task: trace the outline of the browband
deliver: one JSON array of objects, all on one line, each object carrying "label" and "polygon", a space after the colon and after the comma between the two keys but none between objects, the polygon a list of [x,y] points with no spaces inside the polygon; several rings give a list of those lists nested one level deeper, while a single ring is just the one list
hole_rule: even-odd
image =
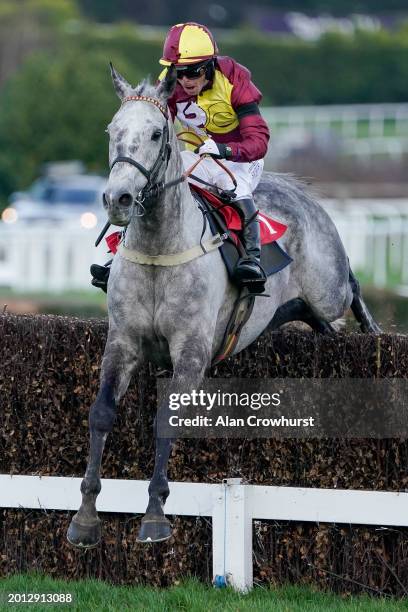
[{"label": "browband", "polygon": [[125,102],[132,101],[144,101],[149,102],[153,104],[158,108],[166,118],[167,120],[168,116],[168,113],[166,108],[156,99],[152,97],[140,95],[133,95],[129,96],[126,96],[122,101],[122,106]]}]

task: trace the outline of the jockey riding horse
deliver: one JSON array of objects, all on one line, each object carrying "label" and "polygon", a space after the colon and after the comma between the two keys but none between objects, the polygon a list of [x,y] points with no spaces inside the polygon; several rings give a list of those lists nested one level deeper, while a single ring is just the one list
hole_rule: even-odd
[{"label": "jockey riding horse", "polygon": [[[260,114],[259,103],[263,95],[252,82],[250,72],[232,58],[219,55],[216,43],[208,27],[192,22],[172,26],[164,42],[163,56],[159,61],[165,67],[159,78],[159,82],[164,78],[170,65],[175,65],[177,72],[177,87],[167,103],[173,120],[179,120],[184,131],[190,132],[202,144],[195,146],[190,143],[182,154],[184,167],[188,168],[201,156],[206,156],[195,169],[194,176],[227,191],[229,178],[210,158],[223,159],[223,163],[233,174],[237,183],[233,204],[241,216],[243,230],[242,235],[246,256],[239,259],[234,272],[234,278],[238,285],[250,281],[255,281],[263,287],[266,278],[260,263],[260,231],[257,212],[252,195],[261,177],[269,139],[269,128]],[[93,277],[92,284],[106,291],[111,261],[104,266],[92,265],[91,272]]]}]

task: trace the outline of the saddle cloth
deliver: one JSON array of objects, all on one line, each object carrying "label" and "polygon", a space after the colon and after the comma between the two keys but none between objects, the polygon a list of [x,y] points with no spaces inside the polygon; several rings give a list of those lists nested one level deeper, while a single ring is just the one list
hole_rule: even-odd
[{"label": "saddle cloth", "polygon": [[[242,223],[241,218],[236,210],[232,205],[228,205],[213,193],[194,184],[190,184],[190,188],[219,211],[224,218],[226,225],[232,237],[237,238],[236,232],[242,230]],[[260,233],[261,245],[265,245],[275,241],[282,237],[286,231],[287,226],[271,218],[264,214],[259,212],[258,217],[260,225]]]},{"label": "saddle cloth", "polygon": [[[208,214],[207,217],[213,234],[228,232],[228,237],[220,248],[221,254],[231,278],[237,261],[242,254],[242,244],[239,237],[239,233],[242,228],[241,218],[235,209],[221,200],[214,194],[200,187],[190,184],[194,196]],[[257,213],[260,224],[261,244],[261,264],[268,276],[281,270],[289,264],[292,260],[275,241],[284,235],[287,226],[261,213]],[[115,254],[122,238],[122,232],[118,231],[108,235],[105,239],[110,252]]]},{"label": "saddle cloth", "polygon": [[[190,186],[204,209],[208,212],[207,216],[213,234],[228,232],[228,237],[220,248],[221,254],[232,282],[234,282],[234,272],[238,259],[245,254],[240,237],[242,226],[241,218],[236,210],[231,205],[227,205],[214,194],[195,185]],[[261,264],[267,277],[280,271],[292,262],[291,258],[280,246],[276,241],[285,234],[287,226],[261,213],[257,213],[260,224],[261,252]]]}]

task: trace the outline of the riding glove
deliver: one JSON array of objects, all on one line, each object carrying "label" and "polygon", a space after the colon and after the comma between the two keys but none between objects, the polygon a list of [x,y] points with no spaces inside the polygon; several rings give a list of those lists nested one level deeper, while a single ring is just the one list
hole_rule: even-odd
[{"label": "riding glove", "polygon": [[205,141],[203,145],[195,149],[195,153],[198,153],[200,156],[206,154],[210,155],[218,159],[222,158],[227,159],[231,157],[232,153],[231,148],[226,145],[222,143],[217,143],[210,138]]}]

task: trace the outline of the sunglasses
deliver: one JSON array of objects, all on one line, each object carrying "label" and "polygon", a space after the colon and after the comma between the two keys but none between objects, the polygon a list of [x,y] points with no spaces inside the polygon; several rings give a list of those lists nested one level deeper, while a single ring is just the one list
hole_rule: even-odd
[{"label": "sunglasses", "polygon": [[189,79],[197,79],[201,77],[205,72],[206,66],[201,65],[191,66],[182,67],[182,68],[177,67],[177,78],[181,80],[184,76]]}]

